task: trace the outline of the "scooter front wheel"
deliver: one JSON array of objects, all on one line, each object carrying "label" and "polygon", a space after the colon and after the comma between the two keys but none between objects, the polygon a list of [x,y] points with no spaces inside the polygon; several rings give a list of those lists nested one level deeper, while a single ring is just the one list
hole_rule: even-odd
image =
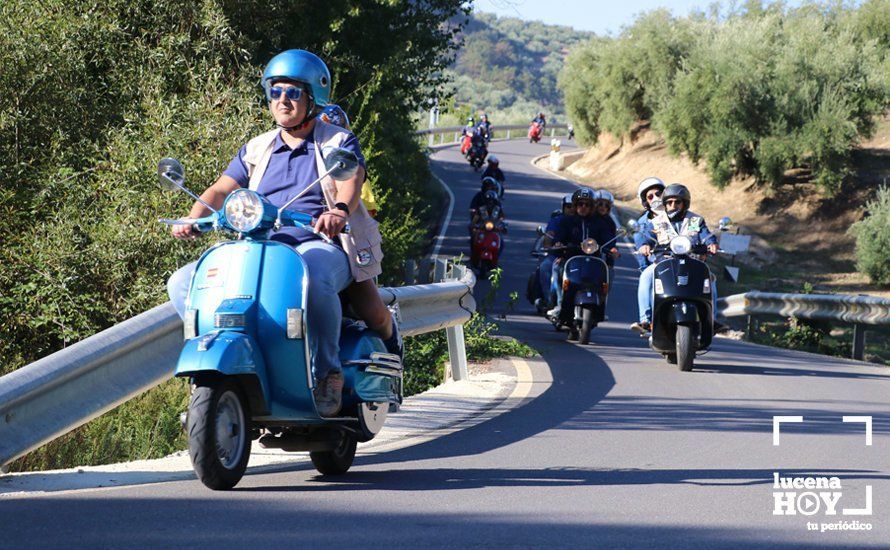
[{"label": "scooter front wheel", "polygon": [[357,444],[356,438],[346,433],[344,433],[336,448],[330,451],[316,451],[310,452],[310,458],[317,471],[324,475],[340,475],[346,473],[352,465],[355,456]]},{"label": "scooter front wheel", "polygon": [[593,327],[593,311],[588,307],[582,307],[582,322],[579,337],[579,344],[584,345],[588,344],[589,342],[590,333]]},{"label": "scooter front wheel", "polygon": [[681,371],[687,372],[692,370],[695,354],[694,340],[696,335],[695,327],[687,325],[677,325],[676,338],[676,361],[678,366]]},{"label": "scooter front wheel", "polygon": [[239,387],[233,380],[227,378],[219,380],[196,380],[196,387],[190,399],[187,426],[189,453],[195,472],[203,484],[213,490],[232,489],[241,479],[246,469],[250,454],[251,443],[248,407]]}]

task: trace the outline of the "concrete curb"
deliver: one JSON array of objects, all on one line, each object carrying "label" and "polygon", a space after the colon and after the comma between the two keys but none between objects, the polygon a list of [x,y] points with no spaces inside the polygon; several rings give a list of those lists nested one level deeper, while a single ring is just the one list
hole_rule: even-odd
[{"label": "concrete curb", "polygon": [[[471,427],[519,406],[529,394],[534,383],[531,370],[524,359],[513,357],[497,361],[511,373],[491,371],[472,374],[470,381],[448,382],[430,390],[407,398],[400,413],[391,416],[383,430],[373,441],[359,446],[357,456],[366,456],[395,450],[426,442]],[[99,466],[88,466],[63,470],[15,473],[0,476],[0,498],[23,498],[69,491],[98,490],[118,487],[195,479],[187,451],[181,451],[162,459],[137,461]],[[247,476],[271,470],[309,464],[308,453],[289,453],[278,450],[263,449],[254,441]]]}]

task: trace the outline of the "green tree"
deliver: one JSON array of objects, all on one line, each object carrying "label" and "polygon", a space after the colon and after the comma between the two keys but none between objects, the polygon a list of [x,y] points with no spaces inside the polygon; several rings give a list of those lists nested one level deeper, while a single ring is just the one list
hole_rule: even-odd
[{"label": "green tree", "polygon": [[876,197],[867,204],[867,213],[866,217],[852,226],[851,231],[856,237],[857,269],[861,272],[867,274],[873,283],[883,285],[890,285],[890,256],[887,252],[890,248],[890,187],[882,186],[878,191]]}]

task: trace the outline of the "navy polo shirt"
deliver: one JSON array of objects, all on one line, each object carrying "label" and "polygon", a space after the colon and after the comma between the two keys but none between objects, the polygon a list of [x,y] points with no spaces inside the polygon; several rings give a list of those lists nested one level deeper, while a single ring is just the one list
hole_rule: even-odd
[{"label": "navy polo shirt", "polygon": [[587,238],[593,238],[599,243],[604,243],[609,239],[606,225],[602,218],[593,215],[583,218],[576,215],[574,216],[565,216],[560,220],[558,228],[556,232],[555,240],[564,244],[570,244],[577,245]]},{"label": "navy polo shirt", "polygon": [[[275,207],[280,207],[299,194],[318,177],[313,131],[299,147],[293,149],[284,142],[280,133],[276,136],[269,162],[256,191],[265,196]],[[316,218],[325,211],[326,205],[321,185],[317,183],[313,188],[289,206],[286,210],[306,213]],[[279,231],[271,233],[268,238],[294,246],[310,240],[319,239],[312,232],[292,227],[283,227]],[[243,159],[246,152],[246,144],[231,161],[224,174],[232,178],[243,188],[249,187],[249,179],[247,167]],[[365,168],[365,160],[361,152],[357,138],[351,134],[341,146],[355,153],[361,166]]]}]

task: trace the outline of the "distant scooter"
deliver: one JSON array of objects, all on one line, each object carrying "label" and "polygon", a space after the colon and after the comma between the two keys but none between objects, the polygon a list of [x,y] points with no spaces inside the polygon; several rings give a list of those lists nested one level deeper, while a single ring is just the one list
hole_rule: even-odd
[{"label": "distant scooter", "polygon": [[711,344],[714,332],[714,307],[711,290],[712,276],[706,263],[695,258],[690,254],[704,254],[708,251],[704,245],[693,246],[691,240],[685,236],[677,236],[672,239],[667,250],[660,252],[666,256],[656,263],[653,289],[652,330],[649,339],[650,347],[655,351],[662,354],[670,364],[677,364],[681,371],[691,371],[696,353],[707,350]]},{"label": "distant scooter", "polygon": [[[191,460],[198,478],[210,489],[230,489],[240,481],[247,467],[252,440],[259,439],[260,446],[288,451],[308,451],[315,468],[324,475],[344,474],[353,463],[357,442],[369,441],[379,433],[389,412],[397,411],[402,400],[402,365],[400,356],[388,353],[379,335],[356,322],[345,322],[340,335],[340,358],[344,372],[343,405],[340,416],[329,418],[319,415],[312,392],[316,381],[311,371],[307,295],[309,273],[300,254],[288,245],[266,239],[270,230],[288,225],[312,231],[310,215],[275,207],[253,190],[241,189],[230,194],[221,209],[208,216],[197,220],[159,220],[168,224],[191,223],[201,232],[226,230],[237,235],[238,239],[212,245],[199,260],[190,286],[183,325],[185,342],[173,374],[190,379],[193,388],[185,421]],[[357,162],[355,154],[341,148],[325,153],[326,175],[341,181],[355,173]],[[184,169],[176,159],[163,159],[157,168],[162,187],[181,190],[201,200],[184,186]]]},{"label": "distant scooter", "polygon": [[466,155],[466,157],[471,166],[478,172],[482,166],[488,153],[487,148],[483,145],[472,145]]},{"label": "distant scooter", "polygon": [[498,267],[500,253],[502,246],[502,234],[507,232],[505,223],[499,220],[494,216],[488,216],[479,222],[472,231],[470,265],[477,270],[480,278],[484,278],[490,271]]},{"label": "distant scooter", "polygon": [[539,143],[543,129],[541,124],[537,122],[532,122],[529,128],[528,134],[528,138],[530,143]]}]

